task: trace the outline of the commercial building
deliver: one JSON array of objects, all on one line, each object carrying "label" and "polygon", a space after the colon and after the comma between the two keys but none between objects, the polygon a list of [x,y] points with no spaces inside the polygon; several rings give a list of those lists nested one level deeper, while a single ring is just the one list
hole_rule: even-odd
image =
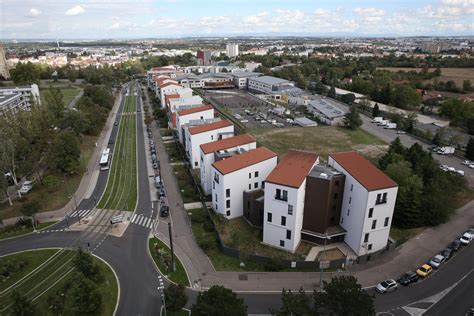
[{"label": "commercial building", "polygon": [[248,134],[242,134],[236,136],[200,145],[200,158],[201,164],[200,168],[201,180],[201,186],[206,194],[212,193],[212,186],[211,167],[213,163],[225,159],[227,159],[235,155],[243,153],[256,148],[256,140]]},{"label": "commercial building", "polygon": [[398,188],[395,182],[366,159],[356,152],[351,152],[331,153],[327,164],[345,175],[344,190],[344,194],[341,207],[340,226],[346,230],[344,241],[358,256],[362,256],[382,250],[387,246],[389,235]]},{"label": "commercial building", "polygon": [[200,65],[210,65],[211,63],[211,58],[212,54],[211,51],[207,50],[198,50],[197,53],[197,64]]},{"label": "commercial building", "polygon": [[276,93],[283,90],[289,87],[294,87],[294,83],[290,81],[283,79],[275,77],[269,76],[262,76],[258,77],[253,77],[248,79],[248,87],[249,91],[254,92],[268,94]]},{"label": "commercial building", "polygon": [[308,111],[312,113],[322,122],[327,125],[336,126],[343,125],[343,119],[347,111],[336,101],[332,99],[323,97],[320,97],[310,101],[306,107]]},{"label": "commercial building", "polygon": [[[200,145],[210,142],[234,136],[234,125],[228,119],[207,124],[195,126],[186,126],[185,130],[184,145],[186,149],[186,153],[190,163],[194,170],[195,169],[200,168]],[[191,121],[188,125],[192,125]]]},{"label": "commercial building", "polygon": [[302,151],[290,150],[271,173],[267,177],[265,183],[263,229],[263,242],[272,246],[282,248],[287,251],[294,252],[300,243],[304,212],[306,187],[306,178],[314,166],[318,164],[319,158],[317,154]]},{"label": "commercial building", "polygon": [[231,58],[236,57],[239,55],[239,51],[238,44],[237,44],[230,43],[226,44],[226,55]]},{"label": "commercial building", "polygon": [[212,203],[214,210],[229,219],[237,218],[243,215],[243,199],[244,193],[261,189],[264,185],[264,181],[277,164],[277,154],[264,147],[260,147],[241,154],[230,157],[230,158],[218,161],[212,164]]},{"label": "commercial building", "polygon": [[184,128],[185,125],[192,121],[199,120],[210,119],[214,118],[214,108],[208,104],[203,106],[199,106],[181,110],[176,112],[176,127],[178,134],[179,143],[183,143],[183,138],[185,133]]},{"label": "commercial building", "polygon": [[250,72],[233,72],[232,75],[234,83],[235,86],[240,89],[248,89],[248,84],[249,78],[256,77],[260,76],[261,74],[260,73]]}]

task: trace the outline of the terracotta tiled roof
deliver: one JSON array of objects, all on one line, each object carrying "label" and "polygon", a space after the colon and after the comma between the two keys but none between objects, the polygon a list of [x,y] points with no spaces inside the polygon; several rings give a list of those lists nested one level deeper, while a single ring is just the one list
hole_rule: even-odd
[{"label": "terracotta tiled roof", "polygon": [[180,85],[176,82],[168,82],[163,84],[162,83],[159,87],[161,88],[159,89],[164,88],[171,85],[182,86]]},{"label": "terracotta tiled roof", "polygon": [[181,116],[183,116],[208,110],[212,110],[214,108],[210,105],[205,105],[203,106],[194,107],[192,108],[179,111],[178,110],[178,115]]},{"label": "terracotta tiled roof", "polygon": [[253,137],[248,134],[242,134],[236,136],[227,138],[220,140],[200,145],[201,149],[204,153],[204,154],[208,154],[217,151],[235,147],[238,146],[251,143],[257,141]]},{"label": "terracotta tiled roof", "polygon": [[314,153],[294,150],[290,150],[278,164],[276,168],[270,173],[266,180],[268,182],[295,188],[299,188],[308,174],[309,174],[312,168],[316,162],[319,156]]},{"label": "terracotta tiled roof", "polygon": [[278,156],[278,155],[265,147],[260,147],[241,154],[233,156],[229,158],[216,162],[212,164],[214,168],[218,170],[222,175],[228,174],[247,167],[264,161]]},{"label": "terracotta tiled roof", "polygon": [[369,191],[384,189],[388,188],[397,187],[397,183],[376,167],[369,161],[355,151],[349,151],[351,152],[331,153],[330,155],[333,159],[363,186]]},{"label": "terracotta tiled roof", "polygon": [[220,121],[212,123],[201,125],[194,126],[189,128],[189,132],[192,136],[193,135],[213,130],[233,125],[230,121],[226,120],[222,120],[224,121]]}]

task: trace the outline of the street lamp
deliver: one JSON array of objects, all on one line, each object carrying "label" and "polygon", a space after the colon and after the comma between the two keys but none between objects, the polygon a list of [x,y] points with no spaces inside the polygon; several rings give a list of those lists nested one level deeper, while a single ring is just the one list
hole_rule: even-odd
[{"label": "street lamp", "polygon": [[191,229],[192,227],[192,212],[188,212],[190,223]]},{"label": "street lamp", "polygon": [[[319,261],[320,267],[320,276],[319,285],[322,292],[323,289],[323,284],[322,280],[323,268],[322,260]],[[327,240],[332,238],[327,235],[327,232],[325,232],[323,248],[323,253],[325,253],[326,246]]]}]

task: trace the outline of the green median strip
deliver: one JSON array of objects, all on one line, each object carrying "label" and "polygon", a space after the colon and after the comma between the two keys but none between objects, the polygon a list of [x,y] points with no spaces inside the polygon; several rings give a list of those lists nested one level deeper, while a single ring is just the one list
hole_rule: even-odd
[{"label": "green median strip", "polygon": [[176,271],[172,272],[171,263],[171,252],[169,247],[160,240],[155,237],[150,239],[149,240],[149,249],[153,259],[161,273],[165,274],[166,277],[173,282],[187,287],[191,286],[186,272],[182,264],[179,259],[175,255],[175,261]]}]

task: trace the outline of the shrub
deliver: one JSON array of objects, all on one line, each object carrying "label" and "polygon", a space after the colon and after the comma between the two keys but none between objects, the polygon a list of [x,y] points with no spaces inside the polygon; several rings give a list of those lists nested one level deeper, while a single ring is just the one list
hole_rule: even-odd
[{"label": "shrub", "polygon": [[58,187],[60,183],[59,178],[53,175],[48,175],[43,179],[43,183],[47,191],[50,193],[54,192]]}]

